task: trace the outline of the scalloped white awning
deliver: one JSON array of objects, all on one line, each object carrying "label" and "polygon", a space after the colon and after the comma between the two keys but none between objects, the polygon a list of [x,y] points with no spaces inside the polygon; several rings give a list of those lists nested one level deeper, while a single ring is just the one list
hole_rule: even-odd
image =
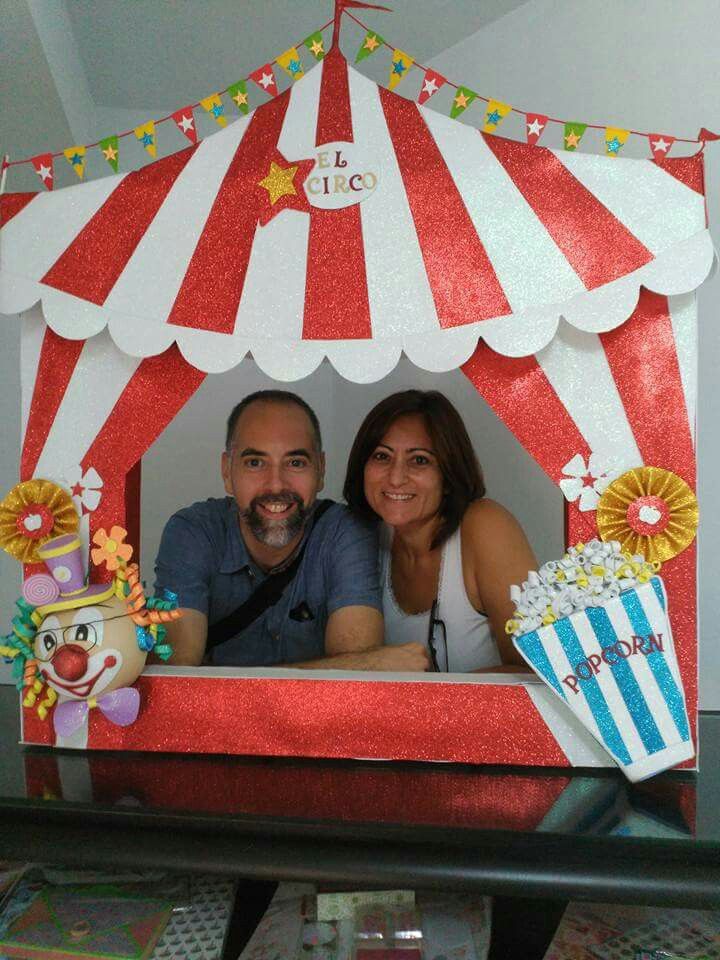
[{"label": "scalloped white awning", "polygon": [[[553,151],[489,136],[377,87],[334,52],[290,90],[196,146],[138,171],[35,196],[12,216],[0,232],[0,312],[14,315],[41,301],[46,323],[63,338],[88,339],[106,328],[120,350],[134,357],[156,356],[176,341],[186,360],[204,372],[232,369],[250,351],[261,369],[277,380],[306,377],[326,355],[343,377],[370,383],[388,374],[404,351],[417,366],[434,372],[456,368],[472,354],[480,336],[498,353],[518,357],[536,353],[554,338],[560,317],[583,331],[602,332],[618,326],[633,313],[641,285],[668,296],[692,291],[706,278],[714,257],[705,219],[702,157],[654,162]],[[258,183],[277,154],[289,161],[316,157],[316,145],[349,140],[379,181],[373,192],[360,204],[339,210],[282,210],[265,226],[258,226],[255,205],[268,199]]]}]

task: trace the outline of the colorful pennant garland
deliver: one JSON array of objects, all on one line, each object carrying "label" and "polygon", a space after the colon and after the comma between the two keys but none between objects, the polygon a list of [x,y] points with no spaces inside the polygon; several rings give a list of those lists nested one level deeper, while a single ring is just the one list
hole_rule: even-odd
[{"label": "colorful pennant garland", "polygon": [[390,90],[394,90],[410,68],[414,62],[414,59],[399,49],[395,49],[393,52],[388,85]]},{"label": "colorful pennant garland", "polygon": [[450,114],[451,118],[455,119],[463,113],[479,95],[464,86],[459,86],[453,99]]},{"label": "colorful pennant garland", "polygon": [[564,124],[564,149],[567,151],[575,151],[577,148],[587,127],[587,124],[573,122],[569,122]]},{"label": "colorful pennant garland", "polygon": [[307,37],[303,42],[304,45],[316,59],[318,61],[322,60],[325,55],[324,43],[323,40],[322,33],[318,31]]},{"label": "colorful pennant garland", "polygon": [[621,148],[626,142],[630,134],[629,130],[613,127],[607,127],[605,134],[606,155],[611,156],[617,156]]},{"label": "colorful pennant garland", "polygon": [[119,140],[116,134],[115,135],[105,138],[100,141],[100,149],[104,158],[108,163],[115,173],[118,173],[119,165]]},{"label": "colorful pennant garland", "polygon": [[526,114],[526,139],[529,144],[536,145],[548,122],[548,117],[540,114]]},{"label": "colorful pennant garland", "polygon": [[[537,113],[528,113],[496,100],[488,100],[465,86],[457,86],[435,71],[417,64],[424,72],[416,103],[423,105],[447,83],[455,89],[450,108],[450,118],[457,119],[477,99],[485,100],[486,105],[482,130],[492,135],[511,111],[525,115],[527,144],[536,145],[549,123],[564,124],[563,148],[572,152],[578,148],[588,124],[562,121]],[[247,80],[251,81],[272,98],[280,95],[272,62],[277,63],[293,82],[303,77],[305,72],[298,46],[304,47],[317,62],[326,56],[323,32],[331,22],[310,34],[296,46],[291,46],[275,59],[228,87],[226,91],[214,93],[200,101],[200,105],[222,127],[227,125],[223,93],[228,95],[241,114],[246,115],[250,109]],[[654,160],[665,160],[676,141],[703,144],[720,136],[702,128],[696,141],[655,133],[647,134],[616,127],[605,127],[605,146],[607,156],[617,156],[631,135],[645,136]],[[119,139],[133,133],[151,157],[157,157],[155,122],[151,120],[125,133],[109,136],[92,145],[100,148],[104,158],[115,173],[119,171]],[[30,162],[47,190],[52,190],[54,179],[53,160],[58,154],[45,153],[29,158],[8,162],[7,167]],[[388,88],[394,90],[415,64],[414,58],[398,48],[392,48]],[[193,110],[197,103],[178,110],[162,120],[173,120],[178,129],[193,145],[199,141]],[[370,56],[383,46],[390,46],[377,31],[369,29],[353,16],[354,20],[367,31],[354,60],[358,63]],[[77,145],[61,151],[79,178],[84,178],[87,146]]]},{"label": "colorful pennant garland", "polygon": [[431,69],[427,69],[424,76],[417,102],[421,105],[427,102],[446,82],[445,78]]},{"label": "colorful pennant garland", "polygon": [[666,158],[674,142],[675,138],[667,135],[653,134],[649,134],[648,140],[652,153],[653,159],[657,160]]},{"label": "colorful pennant garland", "polygon": [[249,111],[249,103],[246,84],[245,80],[241,80],[228,87],[227,92],[228,95],[242,114],[247,114]]},{"label": "colorful pennant garland", "polygon": [[512,110],[511,106],[495,100],[490,100],[487,107],[483,127],[483,131],[487,133],[494,133],[501,122]]},{"label": "colorful pennant garland", "polygon": [[80,179],[82,179],[84,175],[86,147],[79,145],[63,150],[64,154],[69,163]]},{"label": "colorful pennant garland", "polygon": [[265,92],[273,97],[278,96],[278,90],[273,69],[271,63],[267,64],[250,74],[248,78],[255,83]]},{"label": "colorful pennant garland", "polygon": [[379,34],[369,29],[366,35],[355,58],[355,62],[358,63],[365,59],[386,43]]},{"label": "colorful pennant garland", "polygon": [[155,157],[157,153],[155,137],[155,126],[154,121],[150,121],[139,126],[134,129],[135,136],[150,156]]},{"label": "colorful pennant garland", "polygon": [[220,127],[225,127],[228,121],[224,115],[224,105],[221,97],[219,93],[215,93],[200,100],[200,104],[207,113],[210,114]]},{"label": "colorful pennant garland", "polygon": [[49,190],[53,190],[53,157],[51,153],[45,153],[31,158],[31,162],[35,170],[45,187]]},{"label": "colorful pennant garland", "polygon": [[276,58],[276,61],[291,78],[294,82],[304,76],[301,60],[297,48],[293,46]]},{"label": "colorful pennant garland", "polygon": [[176,111],[172,114],[172,118],[180,131],[184,134],[191,143],[196,144],[198,140],[193,111],[192,106],[188,106]]}]

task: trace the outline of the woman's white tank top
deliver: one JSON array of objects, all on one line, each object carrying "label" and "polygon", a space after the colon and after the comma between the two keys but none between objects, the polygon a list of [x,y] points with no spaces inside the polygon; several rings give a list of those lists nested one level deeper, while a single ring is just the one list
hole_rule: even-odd
[{"label": "woman's white tank top", "polygon": [[[436,624],[434,631],[434,643],[440,670],[451,672],[468,672],[480,668],[500,665],[501,659],[487,617],[475,610],[468,599],[464,583],[462,566],[461,533],[459,528],[444,545],[441,558],[437,599],[436,619],[444,621],[447,641],[446,651],[442,628]],[[383,592],[383,609],[385,624],[385,643],[394,645],[410,642],[420,642],[428,648],[430,610],[417,614],[407,614],[400,607],[393,593],[391,571],[392,528],[383,525],[381,533],[381,573]]]}]

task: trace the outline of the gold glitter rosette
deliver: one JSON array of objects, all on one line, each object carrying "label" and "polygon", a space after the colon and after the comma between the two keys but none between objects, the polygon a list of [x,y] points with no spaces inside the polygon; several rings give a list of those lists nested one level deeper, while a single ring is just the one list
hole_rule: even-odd
[{"label": "gold glitter rosette", "polygon": [[79,524],[78,514],[68,493],[55,483],[42,479],[34,479],[18,483],[0,503],[0,547],[23,564],[40,561],[37,549],[50,538],[77,531]]},{"label": "gold glitter rosette", "polygon": [[600,537],[605,541],[618,540],[625,552],[644,555],[649,562],[670,560],[690,545],[695,537],[698,523],[698,503],[693,491],[681,477],[660,467],[649,466],[630,470],[612,482],[605,490],[599,500],[596,517]]}]

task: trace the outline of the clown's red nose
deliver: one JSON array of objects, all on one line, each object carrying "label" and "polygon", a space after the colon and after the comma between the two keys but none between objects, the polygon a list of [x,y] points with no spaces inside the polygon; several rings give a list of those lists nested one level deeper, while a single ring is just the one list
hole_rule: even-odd
[{"label": "clown's red nose", "polygon": [[76,644],[65,644],[55,655],[52,660],[52,667],[59,678],[69,681],[79,680],[86,672],[88,663],[88,653]]}]

